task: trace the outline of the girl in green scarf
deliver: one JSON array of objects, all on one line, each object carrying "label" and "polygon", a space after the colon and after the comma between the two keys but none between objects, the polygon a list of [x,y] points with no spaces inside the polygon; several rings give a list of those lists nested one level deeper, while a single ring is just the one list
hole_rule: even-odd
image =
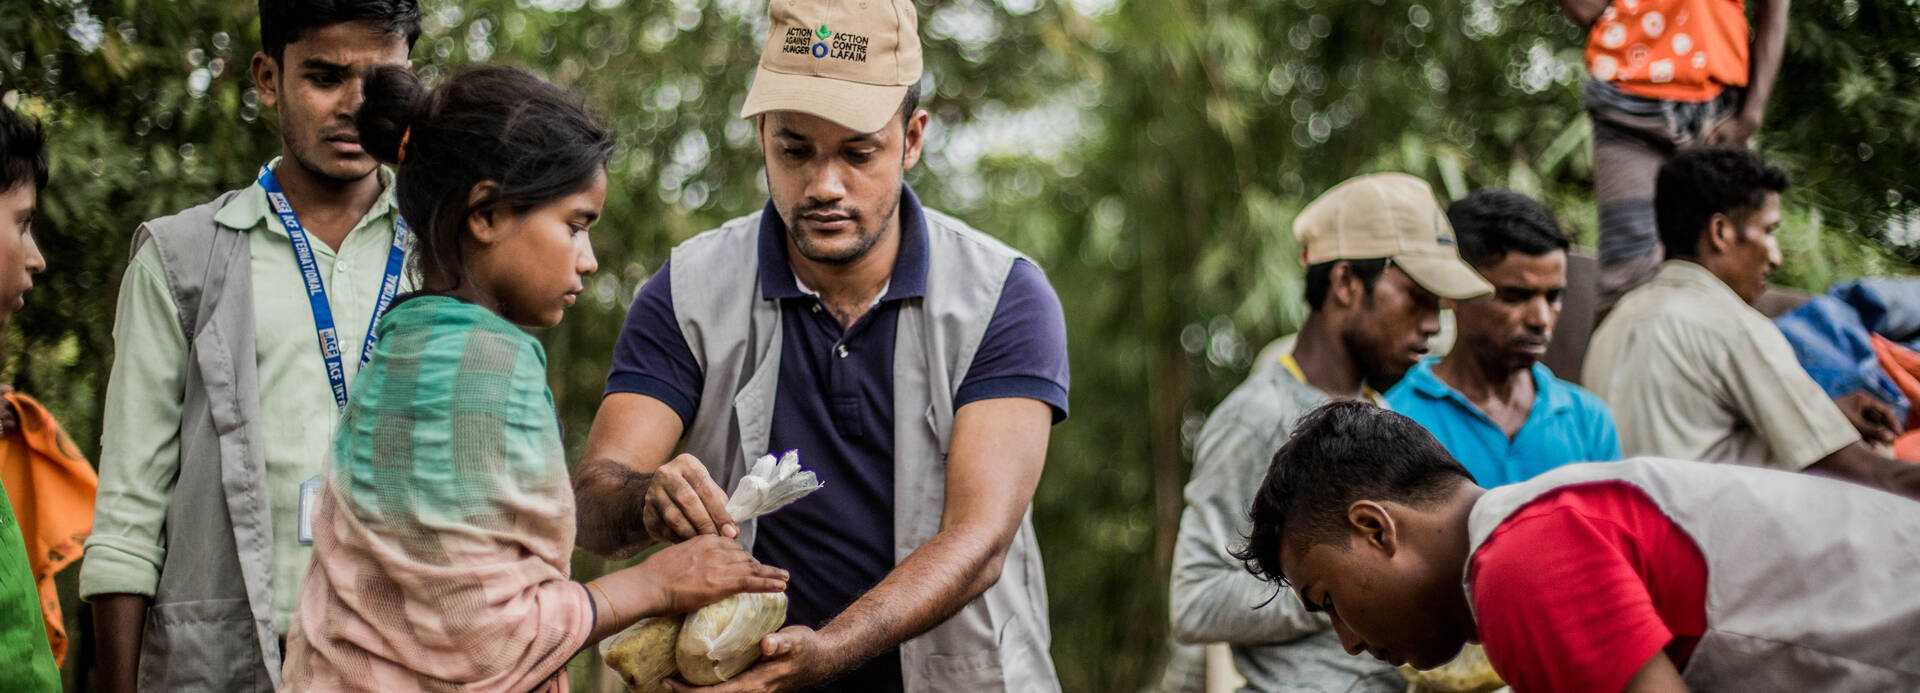
[{"label": "girl in green scarf", "polygon": [[519,326],[553,326],[583,290],[582,278],[597,269],[587,233],[605,203],[610,136],[570,94],[515,68],[481,67],[457,75],[430,92],[409,71],[383,67],[369,74],[358,120],[361,145],[378,160],[395,163],[398,206],[415,232],[414,262],[422,292],[398,299],[379,323],[373,358],[355,382],[341,419],[313,522],[314,554],[290,634],[284,680],[293,690],[565,690],[564,664],[580,649],[644,617],[687,611],[742,591],[782,591],[786,572],[756,563],[736,541],[710,536],[669,547],[637,565],[582,585],[567,575],[577,519],[542,347]]}]

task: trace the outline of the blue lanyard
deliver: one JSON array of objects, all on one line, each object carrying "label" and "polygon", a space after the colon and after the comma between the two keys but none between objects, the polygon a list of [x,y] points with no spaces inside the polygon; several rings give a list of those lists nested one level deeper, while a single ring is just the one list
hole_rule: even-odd
[{"label": "blue lanyard", "polygon": [[[295,258],[301,269],[318,335],[319,343],[336,403],[343,410],[347,403],[347,391],[340,347],[331,310],[307,235],[270,168],[263,164],[257,183],[265,192],[292,243]],[[393,238],[377,303],[368,324],[359,363],[363,368],[370,358],[376,341],[375,327],[396,294],[404,262],[404,247],[410,230],[396,210]]]}]

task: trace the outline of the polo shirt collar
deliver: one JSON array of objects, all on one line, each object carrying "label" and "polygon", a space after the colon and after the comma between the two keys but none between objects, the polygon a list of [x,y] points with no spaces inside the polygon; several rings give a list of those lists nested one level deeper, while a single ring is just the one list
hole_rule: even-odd
[{"label": "polo shirt collar", "polygon": [[[1530,369],[1536,391],[1533,407],[1534,412],[1529,415],[1530,420],[1537,414],[1557,414],[1574,406],[1574,400],[1565,383],[1556,378],[1545,364],[1537,362]],[[1430,398],[1452,400],[1474,411],[1478,411],[1462,394],[1439,379],[1432,371],[1437,358],[1428,358],[1421,361],[1405,377],[1417,393]]]},{"label": "polo shirt collar", "polygon": [[1567,384],[1555,377],[1549,368],[1542,363],[1536,362],[1531,369],[1536,389],[1535,409],[1545,406],[1547,413],[1555,414],[1572,409],[1576,404]]},{"label": "polo shirt collar", "polygon": [[[924,211],[910,187],[903,183],[899,203],[901,237],[898,255],[885,292],[880,298],[881,302],[905,298],[924,296],[930,260]],[[792,272],[786,244],[787,228],[770,199],[762,209],[758,255],[760,280],[763,301],[807,296]]]},{"label": "polo shirt collar", "polygon": [[[215,222],[233,229],[249,230],[263,227],[269,231],[283,236],[287,234],[277,215],[273,213],[264,190],[255,182],[251,182],[217,211],[214,218]],[[380,166],[375,169],[382,188],[380,194],[359,225],[364,225],[367,220],[377,220],[397,210],[392,173],[386,166]],[[282,158],[276,157],[268,162],[267,166],[276,170]]]}]

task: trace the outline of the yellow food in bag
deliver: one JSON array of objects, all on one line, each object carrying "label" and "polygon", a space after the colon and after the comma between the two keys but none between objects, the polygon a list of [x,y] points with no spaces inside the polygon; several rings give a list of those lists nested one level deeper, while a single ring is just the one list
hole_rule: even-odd
[{"label": "yellow food in bag", "polygon": [[783,626],[789,601],[784,593],[741,593],[700,609],[687,616],[679,635],[676,657],[681,678],[696,685],[714,685],[735,676],[758,660],[762,654],[761,639]]},{"label": "yellow food in bag", "polygon": [[602,642],[599,649],[606,664],[620,675],[633,693],[666,693],[661,681],[676,674],[676,654],[683,616],[675,615],[643,619],[626,629]]}]

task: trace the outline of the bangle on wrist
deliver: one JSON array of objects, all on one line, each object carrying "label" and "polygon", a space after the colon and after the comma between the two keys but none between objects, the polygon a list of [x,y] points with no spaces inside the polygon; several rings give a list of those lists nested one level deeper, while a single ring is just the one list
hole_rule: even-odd
[{"label": "bangle on wrist", "polygon": [[592,591],[598,591],[608,610],[613,616],[615,621],[618,622],[623,620],[613,602],[602,587],[593,581],[589,581],[584,584]]}]

